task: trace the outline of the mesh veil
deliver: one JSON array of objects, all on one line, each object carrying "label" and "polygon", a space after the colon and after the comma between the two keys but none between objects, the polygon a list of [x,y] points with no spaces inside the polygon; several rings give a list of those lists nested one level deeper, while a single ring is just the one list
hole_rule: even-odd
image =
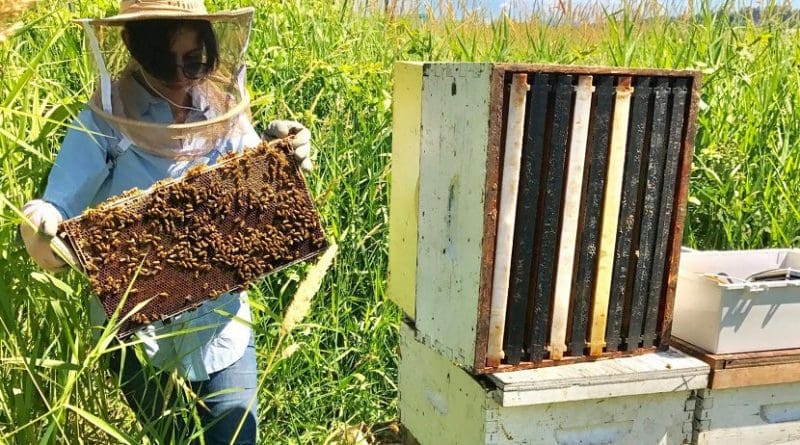
[{"label": "mesh veil", "polygon": [[125,142],[158,156],[175,159],[191,158],[210,152],[225,140],[244,135],[249,127],[249,99],[245,86],[245,70],[244,55],[248,44],[252,18],[252,10],[245,10],[242,14],[208,19],[216,39],[219,52],[219,62],[216,70],[194,84],[189,91],[193,97],[202,96],[207,106],[206,113],[207,119],[193,122],[162,124],[141,120],[133,90],[144,87],[140,82],[142,69],[126,48],[121,36],[122,29],[119,22],[107,23],[89,20],[80,21],[86,33],[87,41],[92,53],[99,81],[98,86],[88,104],[95,113],[123,135]]}]

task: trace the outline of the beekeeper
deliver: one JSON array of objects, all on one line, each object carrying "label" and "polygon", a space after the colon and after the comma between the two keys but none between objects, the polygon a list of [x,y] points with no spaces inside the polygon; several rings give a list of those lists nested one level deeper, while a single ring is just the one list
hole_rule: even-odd
[{"label": "beekeeper", "polygon": [[[24,204],[23,213],[30,221],[21,225],[21,233],[29,254],[42,267],[50,271],[62,270],[72,254],[68,251],[56,254],[49,246],[60,222],[130,188],[146,189],[160,179],[179,177],[196,164],[213,164],[223,154],[260,144],[260,138],[249,119],[249,99],[245,87],[245,57],[254,9],[246,8],[208,14],[202,0],[121,0],[119,14],[108,18],[78,20],[85,30],[87,50],[92,53],[98,73],[98,88],[68,131],[49,176],[44,196]],[[244,417],[236,443],[256,443],[256,364],[250,310],[245,292],[225,294],[168,324],[154,323],[138,333],[150,364],[160,371],[154,374],[143,372],[145,365],[131,353],[113,355],[111,368],[119,375],[124,395],[142,423],[162,435],[161,440],[167,442],[171,436],[185,436],[190,429],[179,414],[164,414],[164,388],[173,369],[183,376],[205,403],[198,408],[207,444],[229,444]],[[300,124],[292,121],[273,121],[265,128],[268,139],[294,134],[295,155],[303,168],[310,169],[310,132]],[[98,301],[92,304],[92,323],[99,327],[104,321]]]}]

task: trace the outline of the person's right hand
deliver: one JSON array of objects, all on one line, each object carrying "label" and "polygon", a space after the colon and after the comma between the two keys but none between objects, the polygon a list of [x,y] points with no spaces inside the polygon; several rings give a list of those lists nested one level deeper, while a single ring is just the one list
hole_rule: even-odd
[{"label": "person's right hand", "polygon": [[[50,246],[51,241],[56,235],[57,229],[63,218],[61,213],[51,204],[38,198],[25,204],[22,208],[22,213],[29,221],[23,221],[20,227],[20,232],[28,253],[35,262],[44,269],[51,272],[57,272],[66,268],[67,263],[52,250]],[[67,255],[73,264],[77,263],[74,253],[67,249],[61,249],[63,255]]]},{"label": "person's right hand", "polygon": [[295,159],[302,170],[309,172],[313,169],[313,163],[311,159],[311,134],[309,129],[299,122],[291,120],[273,120],[267,126],[264,136],[268,141],[285,138],[289,136],[293,136],[291,142],[294,149]]}]

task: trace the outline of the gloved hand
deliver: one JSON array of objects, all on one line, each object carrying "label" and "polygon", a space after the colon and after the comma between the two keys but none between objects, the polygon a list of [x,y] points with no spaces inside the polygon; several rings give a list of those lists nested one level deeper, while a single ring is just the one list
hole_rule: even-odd
[{"label": "gloved hand", "polygon": [[61,213],[51,204],[37,198],[25,204],[22,208],[22,213],[31,223],[23,221],[20,227],[21,236],[28,252],[34,261],[45,270],[52,272],[57,272],[66,268],[67,263],[51,249],[51,241],[55,241],[62,255],[73,264],[78,264],[76,256],[68,246],[55,237],[59,223],[63,220]]},{"label": "gloved hand", "polygon": [[311,134],[308,128],[296,121],[286,120],[273,120],[268,124],[263,136],[269,141],[284,138],[294,134],[293,142],[295,159],[304,171],[312,171],[313,164],[310,158],[311,144],[310,145]]}]

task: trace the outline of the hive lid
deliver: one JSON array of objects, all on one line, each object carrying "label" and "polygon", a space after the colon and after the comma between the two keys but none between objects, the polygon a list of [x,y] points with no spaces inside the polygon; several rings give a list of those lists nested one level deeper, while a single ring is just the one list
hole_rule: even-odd
[{"label": "hive lid", "polygon": [[671,348],[667,351],[642,355],[551,367],[492,374],[488,377],[498,388],[492,396],[504,407],[519,406],[656,393],[685,391],[707,387],[710,367],[702,361]]}]

